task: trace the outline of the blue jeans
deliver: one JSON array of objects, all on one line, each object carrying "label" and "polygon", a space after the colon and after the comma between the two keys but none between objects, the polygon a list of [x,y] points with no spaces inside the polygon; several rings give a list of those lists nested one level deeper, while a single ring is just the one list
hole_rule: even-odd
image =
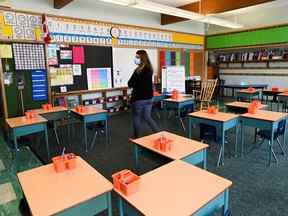
[{"label": "blue jeans", "polygon": [[160,130],[159,129],[156,123],[152,118],[151,116],[152,104],[152,99],[147,99],[149,100],[139,100],[133,103],[132,106],[133,127],[133,133],[134,137],[132,138],[139,138],[140,134],[141,126],[143,122],[142,120],[148,124],[153,131],[153,132],[157,132]]}]

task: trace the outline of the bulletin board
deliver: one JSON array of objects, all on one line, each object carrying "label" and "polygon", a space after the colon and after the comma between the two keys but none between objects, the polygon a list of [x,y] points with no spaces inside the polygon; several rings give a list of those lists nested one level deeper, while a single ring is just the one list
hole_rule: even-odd
[{"label": "bulletin board", "polygon": [[[19,80],[23,80],[22,88],[24,111],[31,109],[38,108],[44,103],[48,102],[48,90],[47,73],[45,61],[44,46],[43,44],[19,43],[3,44],[3,42],[0,46],[0,55],[2,66],[2,74],[5,93],[5,100],[8,113],[7,112],[8,117],[14,117],[19,115],[23,115],[22,110],[20,93]],[[32,49],[36,49],[42,54],[34,58],[27,58],[28,53],[25,52]]]},{"label": "bulletin board", "polygon": [[[48,51],[48,58],[50,81],[52,91],[56,93],[65,92],[84,90],[90,90],[88,84],[89,78],[87,75],[91,70],[96,71],[101,68],[107,69],[107,79],[111,79],[111,82],[108,81],[111,85],[107,87],[112,87],[112,69],[113,69],[112,62],[112,48],[110,47],[99,46],[65,45],[60,45],[50,44],[47,49]],[[56,72],[58,78],[54,78],[55,74]]]},{"label": "bulletin board", "polygon": [[[134,60],[136,53],[137,49],[133,48],[113,48],[113,77],[114,87],[127,87],[127,84],[136,67]],[[154,75],[158,73],[159,65],[159,57],[158,50],[156,49],[145,49],[148,54],[149,57],[154,71]]]}]

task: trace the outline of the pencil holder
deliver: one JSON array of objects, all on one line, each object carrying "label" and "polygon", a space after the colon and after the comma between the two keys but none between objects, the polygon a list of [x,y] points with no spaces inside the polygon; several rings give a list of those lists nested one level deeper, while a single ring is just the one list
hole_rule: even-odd
[{"label": "pencil holder", "polygon": [[256,89],[252,87],[250,87],[247,89],[249,92],[253,92],[257,90]]},{"label": "pencil holder", "polygon": [[126,196],[128,196],[138,191],[140,183],[140,177],[132,172],[132,171],[126,169],[112,175],[114,188],[120,191]]},{"label": "pencil holder", "polygon": [[65,155],[61,156],[57,156],[52,158],[52,162],[53,162],[54,169],[57,173],[64,172],[66,168],[65,161]]},{"label": "pencil holder", "polygon": [[81,113],[85,112],[85,107],[86,106],[80,105],[76,107],[76,111]]},{"label": "pencil holder", "polygon": [[273,88],[272,86],[272,91],[275,92],[279,91],[279,88],[274,86]]},{"label": "pencil holder", "polygon": [[211,114],[217,114],[218,112],[218,108],[215,106],[209,106],[207,110],[208,113]]},{"label": "pencil holder", "polygon": [[256,114],[257,110],[257,107],[255,105],[251,104],[248,108],[248,113],[251,114]]},{"label": "pencil holder", "polygon": [[179,94],[177,90],[174,89],[172,92],[171,98],[175,100],[177,99],[178,95]]},{"label": "pencil holder", "polygon": [[169,139],[165,137],[159,137],[161,138],[156,138],[158,139],[154,140],[154,148],[160,151],[166,152],[171,151],[172,147],[172,140]]},{"label": "pencil holder", "polygon": [[46,103],[48,104],[42,104],[42,109],[47,110],[51,110],[52,108],[52,104]]},{"label": "pencil holder", "polygon": [[31,111],[27,111],[26,113],[25,111],[25,115],[26,119],[32,119],[37,115],[35,113]]},{"label": "pencil holder", "polygon": [[68,155],[67,153],[65,160],[66,168],[72,170],[70,169],[75,169],[76,167],[77,157],[74,155],[76,154],[70,153]]},{"label": "pencil holder", "polygon": [[112,175],[113,183],[114,188],[118,190],[120,190],[120,180],[127,175],[129,175],[130,171],[128,169],[124,169],[124,170],[118,172]]},{"label": "pencil holder", "polygon": [[259,100],[254,100],[250,103],[252,104],[258,109],[260,107],[261,103]]}]

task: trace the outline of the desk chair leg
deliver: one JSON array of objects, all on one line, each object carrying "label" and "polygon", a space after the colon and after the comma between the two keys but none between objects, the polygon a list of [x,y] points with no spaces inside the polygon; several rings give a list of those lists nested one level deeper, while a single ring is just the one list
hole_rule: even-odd
[{"label": "desk chair leg", "polygon": [[281,143],[279,139],[280,138],[277,138],[277,142],[279,146],[281,149],[283,155],[285,156],[286,154],[284,148]]},{"label": "desk chair leg", "polygon": [[221,146],[218,157],[217,164],[218,168],[221,164],[222,166],[222,152],[223,154],[222,146]]},{"label": "desk chair leg", "polygon": [[272,155],[275,160],[278,165],[278,160],[273,148],[272,143],[270,140],[268,143],[269,147],[269,151],[270,149],[269,154],[269,167],[271,165],[272,157]]},{"label": "desk chair leg", "polygon": [[84,134],[85,148],[86,152],[88,152],[88,147],[87,134],[87,130],[86,123],[84,120],[83,124]]},{"label": "desk chair leg", "polygon": [[186,129],[186,128],[182,118],[179,118],[180,120],[181,125],[185,133]]},{"label": "desk chair leg", "polygon": [[96,138],[98,134],[98,131],[96,130],[93,137],[92,142],[91,140],[91,145],[90,149],[93,149],[95,145]]},{"label": "desk chair leg", "polygon": [[58,146],[60,146],[60,142],[59,137],[57,131],[56,123],[57,122],[53,121],[53,129],[56,139],[56,143],[57,141]]}]

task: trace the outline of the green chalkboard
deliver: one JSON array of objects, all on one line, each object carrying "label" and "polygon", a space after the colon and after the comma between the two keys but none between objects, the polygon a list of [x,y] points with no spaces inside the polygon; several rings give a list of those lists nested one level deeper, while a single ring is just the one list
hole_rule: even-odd
[{"label": "green chalkboard", "polygon": [[240,47],[258,45],[272,44],[283,43],[287,43],[288,41],[288,26],[281,26],[277,27],[274,27],[268,28],[249,31],[240,32],[227,34],[213,35],[207,37],[206,44],[206,48],[209,49],[218,49],[223,48]]}]

